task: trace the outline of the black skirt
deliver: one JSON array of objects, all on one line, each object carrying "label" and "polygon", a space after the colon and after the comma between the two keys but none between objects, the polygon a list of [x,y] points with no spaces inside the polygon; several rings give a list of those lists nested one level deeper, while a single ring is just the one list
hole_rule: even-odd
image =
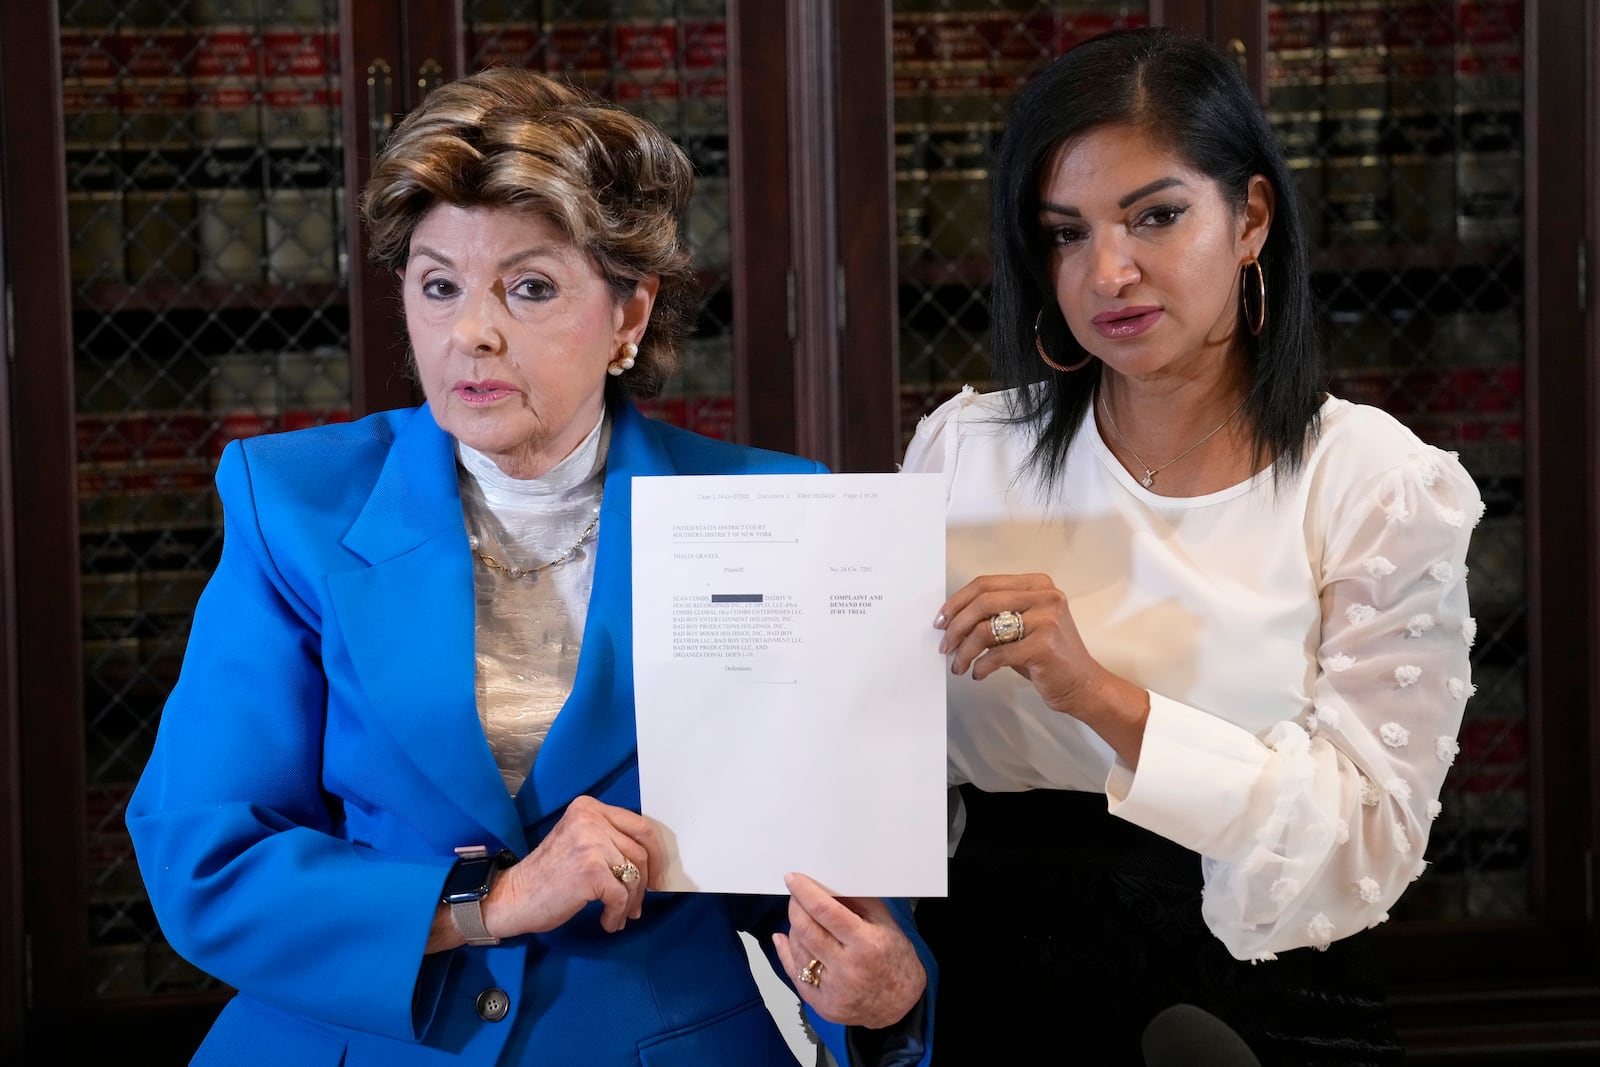
[{"label": "black skirt", "polygon": [[921,900],[916,922],[939,964],[933,1063],[939,1067],[984,1067],[995,1064],[1143,1065],[1139,1041],[1146,1025],[1163,1007],[1187,1002],[1214,1014],[1239,1033],[1265,1066],[1394,1064],[1403,1060],[1364,933],[1336,941],[1325,951],[1297,949],[1257,964],[1235,960],[1202,921],[1199,855],[1108,813],[1104,794],[1040,790],[1018,793],[988,793],[963,785],[968,824],[950,867],[949,898]]}]

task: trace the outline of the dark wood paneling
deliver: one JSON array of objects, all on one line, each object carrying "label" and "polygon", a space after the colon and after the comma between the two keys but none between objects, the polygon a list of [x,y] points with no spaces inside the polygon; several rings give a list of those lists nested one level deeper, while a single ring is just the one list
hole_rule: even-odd
[{"label": "dark wood paneling", "polygon": [[1240,62],[1246,77],[1258,99],[1266,101],[1267,7],[1265,0],[1213,0],[1209,4],[1199,0],[1157,0],[1172,24],[1200,30],[1199,19],[1209,19],[1207,30],[1211,39]]},{"label": "dark wood paneling", "polygon": [[[1587,398],[1587,466],[1586,497],[1589,503],[1589,530],[1600,535],[1600,367],[1596,367],[1600,357],[1600,206],[1593,192],[1600,188],[1600,91],[1600,0],[1586,0],[1584,7],[1585,73],[1585,113],[1580,128],[1589,131],[1583,177],[1578,188],[1590,192],[1583,200],[1585,253],[1579,280],[1584,296],[1586,375],[1582,388]],[[1590,654],[1588,690],[1592,698],[1588,718],[1588,781],[1591,792],[1586,836],[1589,861],[1586,910],[1593,927],[1600,914],[1600,808],[1600,744],[1600,655]],[[1593,536],[1590,542],[1589,567],[1589,633],[1600,635],[1600,536]]]},{"label": "dark wood paneling", "polygon": [[405,68],[409,74],[404,107],[407,111],[415,109],[428,89],[435,84],[456,79],[465,74],[466,34],[464,0],[433,0],[427,3],[412,3],[403,9],[403,28],[405,36]]},{"label": "dark wood paneling", "polygon": [[84,765],[85,761],[80,666],[73,355],[66,225],[63,125],[55,3],[0,4],[0,41],[6,88],[0,99],[5,144],[6,238],[14,342],[10,392],[19,401],[7,409],[11,442],[27,456],[11,468],[12,490],[27,518],[13,528],[15,556],[26,564],[14,571],[16,612],[29,623],[15,633],[18,733],[25,812],[22,846],[23,890],[27,932],[32,943],[29,1041],[67,1028],[81,1002],[87,946]]},{"label": "dark wood paneling", "polygon": [[[1212,8],[1214,0],[1150,0],[1149,15],[1152,24],[1168,26],[1207,36],[1213,33],[1213,17]],[[1247,7],[1254,6],[1256,0],[1232,0],[1230,7]]]},{"label": "dark wood paneling", "polygon": [[349,260],[352,408],[355,416],[415,403],[413,388],[405,369],[406,343],[396,278],[382,276],[368,263],[358,204],[360,191],[369,174],[386,119],[392,123],[404,114],[412,73],[404,44],[400,7],[394,0],[341,0],[341,63],[346,75],[343,95],[344,149]]},{"label": "dark wood paneling", "polygon": [[836,7],[838,72],[837,161],[834,197],[839,209],[837,240],[839,261],[840,343],[838,348],[841,418],[838,435],[841,452],[836,469],[847,471],[891,471],[899,459],[898,288],[896,284],[892,64],[889,8],[846,1]]},{"label": "dark wood paneling", "polygon": [[[15,633],[15,561],[12,538],[16,512],[11,477],[12,452],[10,433],[0,433],[0,870],[20,873],[23,858],[20,726],[16,686]],[[20,1062],[26,1004],[22,977],[25,972],[25,924],[22,887],[19,878],[8,876],[0,880],[0,1062]],[[8,290],[8,263],[5,237],[6,191],[9,187],[6,165],[6,128],[0,120],[0,411],[11,411],[10,364],[13,359],[5,294]],[[5,24],[0,20],[0,84],[5,80]]]},{"label": "dark wood paneling", "polygon": [[790,146],[786,135],[789,89],[785,76],[789,43],[787,27],[778,6],[765,0],[729,0],[727,10],[729,101],[731,262],[733,317],[731,329],[733,343],[736,438],[741,442],[784,451],[795,451],[798,439],[789,281],[795,223],[789,212]]},{"label": "dark wood paneling", "polygon": [[790,0],[785,6],[789,44],[786,69],[788,82],[789,212],[792,222],[792,286],[797,328],[794,342],[796,431],[795,451],[837,469],[843,464],[842,401],[840,372],[839,212],[835,178],[838,160],[836,119],[839,103],[833,3],[814,0]]},{"label": "dark wood paneling", "polygon": [[1395,999],[1395,1013],[1408,1054],[1408,1063],[1445,1067],[1449,1065],[1536,1065],[1550,1063],[1600,1063],[1600,989],[1589,987],[1504,991],[1464,991],[1447,995],[1402,995]]},{"label": "dark wood paneling", "polygon": [[[1584,4],[1529,5],[1526,31],[1525,172],[1527,523],[1532,604],[1529,627],[1531,776],[1534,793],[1534,898],[1539,911],[1582,943],[1586,926],[1593,947],[1593,920],[1587,913],[1585,850],[1594,801],[1585,754],[1597,701],[1589,665],[1600,639],[1583,621],[1591,618],[1595,576],[1591,563],[1595,532],[1586,509],[1571,507],[1573,495],[1594,490],[1583,463],[1574,463],[1590,443],[1584,390],[1574,387],[1589,375],[1579,270],[1583,233],[1593,191],[1576,179],[1585,172],[1586,144],[1572,133],[1584,129],[1585,87]],[[1540,175],[1571,175],[1568,181],[1538,180]]]}]

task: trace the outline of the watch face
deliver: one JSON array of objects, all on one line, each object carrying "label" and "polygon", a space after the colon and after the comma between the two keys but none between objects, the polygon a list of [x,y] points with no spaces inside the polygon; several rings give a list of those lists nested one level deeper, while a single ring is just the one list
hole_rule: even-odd
[{"label": "watch face", "polygon": [[488,856],[460,858],[448,874],[441,898],[444,903],[449,904],[480,900],[488,893],[492,873],[496,868],[495,858]]}]

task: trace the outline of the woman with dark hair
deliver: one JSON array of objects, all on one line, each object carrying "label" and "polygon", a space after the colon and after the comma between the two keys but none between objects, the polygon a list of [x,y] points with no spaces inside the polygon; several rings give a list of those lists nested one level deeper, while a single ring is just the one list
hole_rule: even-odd
[{"label": "woman with dark hair", "polygon": [[919,426],[903,467],[943,475],[948,489],[949,598],[936,617],[950,662],[950,770],[961,804],[953,805],[950,898],[920,903],[917,922],[941,963],[939,1063],[1033,1062],[1045,1048],[1082,1063],[1137,1063],[1141,1031],[1164,1007],[1187,1001],[1225,1020],[1268,1063],[1385,1063],[1400,1055],[1363,937],[1417,875],[1470,687],[1465,551],[1482,504],[1456,457],[1426,445],[1386,414],[1323,394],[1305,239],[1282,149],[1234,64],[1207,43],[1168,30],[1117,31],[1079,45],[1047,67],[1019,96],[994,169],[992,336],[1000,393],[957,396]]},{"label": "woman with dark hair", "polygon": [[397,281],[423,404],[353,422],[231,443],[216,475],[226,523],[221,562],[199,602],[183,666],[126,817],[151,901],[169,943],[186,958],[237,990],[194,1058],[201,1064],[582,1064],[598,1067],[795,1063],[751,973],[740,932],[756,935],[841,1063],[908,1066],[927,1059],[931,963],[912,935],[906,902],[835,898],[810,878],[789,876],[790,897],[652,893],[664,855],[654,824],[640,814],[632,649],[630,519],[635,476],[815,472],[815,463],[699,437],[644,417],[631,400],[658,393],[699,306],[694,274],[679,226],[692,186],[690,162],[660,129],[587,93],[525,69],[495,68],[435,89],[396,129],[375,164],[362,201],[374,262]]}]

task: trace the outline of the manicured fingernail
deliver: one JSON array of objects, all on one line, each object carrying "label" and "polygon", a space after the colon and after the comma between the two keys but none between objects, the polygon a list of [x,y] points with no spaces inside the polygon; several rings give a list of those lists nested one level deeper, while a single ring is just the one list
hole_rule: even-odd
[{"label": "manicured fingernail", "polygon": [[934,628],[938,629],[942,629],[945,627],[947,620],[945,615],[942,612],[937,615],[933,623]]}]

